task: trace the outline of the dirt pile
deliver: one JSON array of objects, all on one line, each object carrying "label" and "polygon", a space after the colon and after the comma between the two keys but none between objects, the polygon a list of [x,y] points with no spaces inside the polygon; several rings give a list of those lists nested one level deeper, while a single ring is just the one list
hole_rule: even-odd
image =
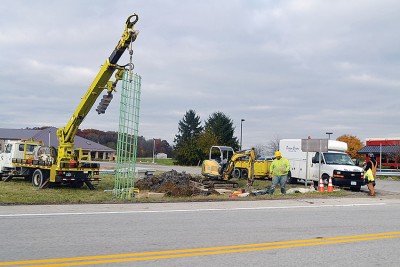
[{"label": "dirt pile", "polygon": [[135,185],[139,190],[148,190],[154,192],[161,193],[165,193],[166,196],[173,196],[173,197],[198,195],[204,192],[199,188],[198,183],[201,183],[201,176],[192,176],[184,172],[180,173],[175,170],[171,170],[160,175],[154,175],[148,176],[136,182]]}]

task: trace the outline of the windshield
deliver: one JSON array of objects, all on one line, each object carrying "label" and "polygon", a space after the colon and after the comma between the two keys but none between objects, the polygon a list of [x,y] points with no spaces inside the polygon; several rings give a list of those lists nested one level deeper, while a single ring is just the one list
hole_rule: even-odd
[{"label": "windshield", "polygon": [[350,165],[354,166],[354,163],[348,155],[343,153],[332,153],[328,152],[330,153],[323,153],[325,160],[326,164],[345,165]]}]

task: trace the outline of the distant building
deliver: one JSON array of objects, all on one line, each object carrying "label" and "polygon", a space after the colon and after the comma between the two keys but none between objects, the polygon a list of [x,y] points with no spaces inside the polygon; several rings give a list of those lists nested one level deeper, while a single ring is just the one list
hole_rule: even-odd
[{"label": "distant building", "polygon": [[366,154],[368,161],[369,159],[368,154],[373,153],[377,159],[378,165],[381,161],[382,166],[398,169],[400,165],[400,137],[396,137],[392,138],[370,138],[366,139],[366,145],[356,153],[361,154]]},{"label": "distant building", "polygon": [[[4,152],[4,145],[7,140],[11,140],[32,139],[35,141],[42,141],[45,146],[51,146],[57,148],[59,145],[56,134],[57,128],[53,127],[50,127],[42,130],[22,129],[8,129],[0,128],[0,150]],[[92,159],[94,160],[98,159],[103,160],[115,160],[116,150],[110,148],[79,136],[75,136],[74,141],[75,147],[82,148],[83,153],[88,154],[90,153]]]},{"label": "distant building", "polygon": [[167,159],[167,154],[163,153],[157,153],[156,155],[156,159]]}]

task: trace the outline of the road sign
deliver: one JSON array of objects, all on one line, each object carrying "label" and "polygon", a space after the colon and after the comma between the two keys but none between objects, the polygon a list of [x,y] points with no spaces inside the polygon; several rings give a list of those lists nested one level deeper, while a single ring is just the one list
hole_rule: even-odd
[{"label": "road sign", "polygon": [[303,152],[328,152],[328,139],[302,139],[301,142],[301,148]]}]

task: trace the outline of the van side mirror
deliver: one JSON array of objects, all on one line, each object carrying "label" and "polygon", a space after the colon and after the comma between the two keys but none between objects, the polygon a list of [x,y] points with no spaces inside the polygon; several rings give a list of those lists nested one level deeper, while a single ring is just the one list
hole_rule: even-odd
[{"label": "van side mirror", "polygon": [[319,163],[319,161],[317,157],[313,157],[312,159],[312,163]]}]

